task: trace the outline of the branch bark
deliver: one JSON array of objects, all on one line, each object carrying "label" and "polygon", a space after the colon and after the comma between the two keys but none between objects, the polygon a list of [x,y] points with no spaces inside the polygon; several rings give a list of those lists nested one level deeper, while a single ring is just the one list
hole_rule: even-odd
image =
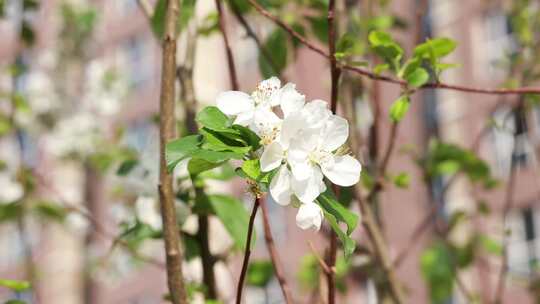
[{"label": "branch bark", "polygon": [[256,197],[252,210],[249,221],[247,238],[246,241],[246,245],[241,272],[239,280],[237,287],[237,291],[236,304],[240,304],[242,300],[242,294],[245,277],[247,270],[249,262],[251,251],[251,241],[254,228],[254,223],[258,208],[260,204],[260,198]]},{"label": "branch bark", "polygon": [[[438,82],[424,85],[418,89],[436,88],[441,89],[445,89],[471,93],[500,95],[517,94],[540,94],[540,88],[532,87],[526,87],[509,89],[481,88],[449,84]],[[254,0],[247,0],[258,12],[278,25],[304,45],[309,49],[330,60],[332,56],[319,47],[309,41],[290,26],[268,11]],[[367,69],[343,64],[339,64],[342,69],[351,71],[367,77],[373,80],[391,83],[402,86],[406,86],[407,85],[406,81],[394,78],[389,76],[379,75]]]},{"label": "branch bark", "polygon": [[165,246],[168,284],[171,299],[174,304],[187,304],[187,298],[182,273],[182,254],[180,250],[180,235],[178,231],[175,206],[175,197],[173,189],[173,182],[172,175],[168,173],[165,155],[165,149],[167,142],[175,138],[176,131],[174,114],[175,112],[175,92],[176,48],[177,37],[176,32],[176,23],[179,13],[178,1],[167,0],[165,23],[165,31],[162,44],[162,67],[161,84],[160,107],[160,121],[159,125],[160,133],[160,169],[158,189],[159,193],[163,226],[163,234]]},{"label": "branch bark", "polygon": [[[336,114],[337,110],[339,87],[339,78],[342,70],[337,65],[337,61],[334,55],[335,53],[336,34],[335,21],[335,0],[330,0],[329,2],[327,19],[328,25],[328,51],[330,55],[331,96],[331,110],[333,114]],[[338,246],[336,233],[334,231],[330,231],[330,245],[328,249],[326,259],[327,266],[331,268],[335,267]],[[328,304],[335,304],[335,272],[327,272],[325,274],[327,279],[328,297]],[[339,199],[339,187],[333,184],[333,189]]]},{"label": "branch bark", "polygon": [[282,264],[275,246],[270,226],[268,212],[265,199],[260,199],[260,205],[262,213],[263,224],[264,228],[266,245],[275,271],[276,276],[280,285],[286,304],[294,303],[292,295],[291,290],[288,284],[284,273]]}]

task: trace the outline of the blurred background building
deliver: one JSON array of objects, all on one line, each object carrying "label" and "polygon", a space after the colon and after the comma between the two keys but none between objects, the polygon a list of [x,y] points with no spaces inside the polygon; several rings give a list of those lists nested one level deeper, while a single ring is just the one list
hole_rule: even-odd
[{"label": "blurred background building", "polygon": [[[36,233],[25,235],[16,224],[1,224],[0,231],[0,278],[23,279],[29,271],[36,277],[33,293],[17,295],[31,303],[75,304],[80,303],[160,303],[166,291],[165,274],[162,267],[139,262],[113,243],[118,224],[128,208],[133,208],[136,197],[123,204],[113,193],[119,182],[125,189],[136,188],[139,193],[154,195],[153,183],[141,182],[143,176],[156,179],[158,144],[157,131],[153,121],[158,110],[160,51],[159,44],[136,0],[92,1],[75,1],[43,0],[35,12],[21,15],[21,1],[8,1],[5,18],[0,19],[0,66],[5,72],[15,63],[23,61],[28,68],[15,77],[3,72],[0,81],[1,88],[36,93],[36,105],[46,113],[51,109],[61,113],[63,124],[48,135],[36,136],[22,132],[17,138],[1,139],[0,155],[15,162],[21,162],[44,175],[37,187],[52,200],[62,200],[92,213],[103,229],[89,229],[93,224],[83,217],[69,216],[66,225],[26,221],[22,226]],[[491,215],[470,223],[494,236],[502,237],[501,217],[505,201],[505,186],[486,192],[475,188],[459,178],[446,192],[446,180],[432,180],[426,188],[421,172],[404,150],[411,146],[421,151],[427,149],[430,139],[437,138],[479,151],[480,156],[489,162],[503,182],[508,179],[511,166],[518,166],[512,212],[505,225],[512,230],[508,244],[509,285],[503,302],[528,303],[533,301],[527,289],[535,271],[540,251],[540,211],[538,207],[539,172],[536,161],[540,134],[540,111],[528,116],[506,105],[516,103],[518,97],[481,95],[442,90],[425,90],[415,96],[411,110],[400,126],[396,151],[389,170],[393,172],[410,172],[411,183],[408,189],[388,188],[382,195],[380,212],[392,257],[410,246],[410,253],[398,269],[398,276],[405,284],[412,303],[428,303],[428,293],[419,268],[421,251],[436,233],[431,227],[417,239],[414,229],[429,214],[433,204],[443,204],[442,211],[432,218],[436,225],[449,222],[449,215],[456,210],[475,210],[479,201],[488,201]],[[432,0],[421,20],[423,38],[445,36],[458,41],[458,47],[448,60],[461,65],[445,74],[445,82],[486,87],[498,86],[511,73],[498,65],[512,52],[514,44],[507,18],[501,6],[490,1]],[[121,183],[116,176],[101,176],[88,167],[72,161],[59,161],[56,156],[68,150],[83,154],[93,147],[94,140],[87,142],[88,131],[94,129],[143,154],[148,171]],[[212,104],[218,92],[229,89],[227,66],[222,38],[218,33],[197,40],[194,81],[197,100],[202,104]],[[272,230],[290,281],[295,282],[302,256],[310,251],[307,241],[312,240],[321,253],[326,244],[321,234],[300,231],[294,224],[294,213],[270,203]],[[303,47],[284,74],[310,99],[319,98],[328,99],[330,86],[329,71],[323,59]],[[61,46],[68,12],[61,8],[64,2],[76,7],[93,7],[97,12],[92,42],[75,51],[85,55],[74,59],[62,53],[70,46]],[[231,15],[227,13],[228,32],[232,43],[242,90],[251,90],[258,81],[257,48]],[[462,277],[465,284],[489,297],[495,292],[501,259],[494,258],[479,262]],[[378,303],[373,285],[360,274],[347,282],[352,292],[338,303]],[[232,267],[232,273],[220,264],[216,270],[221,280],[220,293],[232,301],[239,267]],[[263,303],[265,294],[271,299],[269,303],[280,303],[281,293],[276,280],[267,290],[249,287],[246,303]],[[390,10],[413,25],[421,0],[395,0]],[[399,93],[399,87],[382,83],[378,87],[384,117],[388,117],[388,109]],[[373,120],[369,102],[361,96],[355,96],[362,133],[366,132]],[[25,49],[18,37],[23,18],[36,27],[35,47]],[[196,18],[202,23],[207,15],[215,10],[214,1],[197,1]],[[399,40],[410,53],[417,33],[411,28],[398,33]],[[163,262],[161,243],[156,241],[143,247],[143,253]],[[383,118],[379,136],[379,146],[386,146],[390,122]],[[269,32],[268,23],[253,17],[255,30],[262,37]],[[102,79],[119,75],[112,93],[100,87]],[[63,82],[63,98],[43,91],[53,91],[51,80]],[[187,266],[188,276],[200,279],[200,268],[196,262]],[[496,127],[491,121],[508,126],[520,135],[515,138]],[[264,242],[258,242],[254,259],[267,257]],[[179,58],[185,57],[185,32],[179,42]],[[469,231],[465,228],[455,235],[456,241],[467,238]],[[19,117],[29,125],[37,124],[38,117]],[[13,297],[7,290],[0,289],[0,301]],[[467,303],[457,291],[451,303]],[[360,240],[365,240],[364,232],[360,228],[355,235]],[[237,184],[235,194],[243,195],[243,185]],[[222,228],[216,223],[212,228],[217,236]],[[25,269],[29,258],[36,269]],[[292,283],[295,293],[303,288],[297,283]],[[262,241],[262,224],[258,223],[257,230]],[[69,67],[70,75],[62,75],[63,67]],[[68,141],[69,147],[62,147],[58,140]],[[123,134],[113,134],[119,125]],[[233,258],[232,265],[239,266],[239,261]]]}]

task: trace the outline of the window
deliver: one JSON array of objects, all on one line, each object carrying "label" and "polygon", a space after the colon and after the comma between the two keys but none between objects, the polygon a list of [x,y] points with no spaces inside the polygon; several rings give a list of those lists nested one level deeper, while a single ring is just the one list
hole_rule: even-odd
[{"label": "window", "polygon": [[504,67],[506,59],[510,55],[516,51],[516,46],[512,34],[512,30],[509,18],[502,11],[494,11],[488,13],[484,18],[484,28],[485,44],[481,47],[484,53],[483,59],[481,60],[483,66],[487,67],[487,71],[484,71],[495,78],[504,78],[506,74]]},{"label": "window", "polygon": [[506,228],[511,232],[508,241],[508,251],[507,259],[509,272],[517,276],[525,277],[530,275],[536,270],[538,261],[540,256],[540,243],[537,237],[540,233],[540,210],[531,207],[517,210],[510,214],[506,223]]},{"label": "window", "polygon": [[513,161],[516,166],[525,166],[531,161],[535,160],[533,151],[528,138],[528,128],[524,110],[520,109],[513,110],[507,107],[496,109],[492,116],[493,121],[492,136],[497,167],[498,174],[505,177],[510,171]]},{"label": "window", "polygon": [[141,87],[152,78],[153,71],[152,67],[149,63],[149,59],[151,58],[149,41],[147,35],[139,35],[131,37],[124,42],[120,56],[120,62],[126,74],[130,86],[137,87]]}]

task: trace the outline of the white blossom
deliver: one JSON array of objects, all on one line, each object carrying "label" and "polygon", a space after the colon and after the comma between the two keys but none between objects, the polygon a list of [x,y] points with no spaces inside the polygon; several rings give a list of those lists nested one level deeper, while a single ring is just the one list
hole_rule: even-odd
[{"label": "white blossom", "polygon": [[305,203],[301,205],[296,216],[296,222],[298,227],[305,230],[310,229],[319,230],[321,226],[322,222],[324,216],[321,207],[317,204],[312,202],[310,203]]},{"label": "white blossom", "polygon": [[21,184],[15,181],[9,176],[6,174],[0,174],[0,203],[9,203],[14,202],[22,198],[24,194],[24,190]]}]

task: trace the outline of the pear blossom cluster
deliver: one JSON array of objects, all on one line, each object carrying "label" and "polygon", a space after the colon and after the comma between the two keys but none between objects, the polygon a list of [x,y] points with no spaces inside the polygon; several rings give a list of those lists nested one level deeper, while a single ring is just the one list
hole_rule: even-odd
[{"label": "pear blossom cluster", "polygon": [[[229,91],[221,93],[217,98],[217,107],[224,113],[234,119],[234,123],[249,128],[261,137],[260,168],[262,172],[276,171],[270,183],[269,191],[274,201],[283,206],[292,204],[299,207],[295,222],[302,229],[320,229],[324,217],[323,210],[315,201],[320,194],[326,191],[325,177],[331,182],[340,186],[352,186],[360,180],[361,164],[354,158],[346,153],[344,146],[349,136],[349,128],[347,120],[331,112],[326,101],[316,99],[307,103],[305,96],[296,90],[295,84],[288,83],[283,86],[278,78],[273,77],[261,82],[251,95],[238,91]],[[276,113],[278,108],[282,114],[280,118]]]}]

